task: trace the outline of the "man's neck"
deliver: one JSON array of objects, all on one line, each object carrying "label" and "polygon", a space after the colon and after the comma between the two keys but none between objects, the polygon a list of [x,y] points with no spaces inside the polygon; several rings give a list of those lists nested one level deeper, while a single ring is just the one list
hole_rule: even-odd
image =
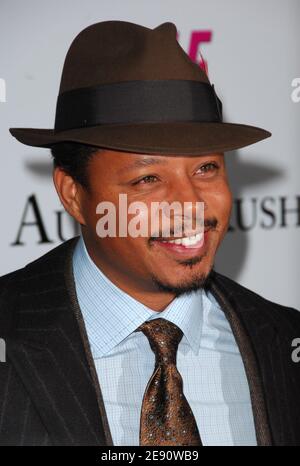
[{"label": "man's neck", "polygon": [[100,258],[89,248],[88,244],[85,243],[86,248],[90,258],[96,266],[113,284],[136,300],[154,311],[160,312],[164,310],[176,297],[175,293],[161,290],[158,289],[154,282],[151,280],[146,281],[138,280],[137,277],[132,277],[126,273],[122,273],[122,271],[113,267],[105,261]]}]

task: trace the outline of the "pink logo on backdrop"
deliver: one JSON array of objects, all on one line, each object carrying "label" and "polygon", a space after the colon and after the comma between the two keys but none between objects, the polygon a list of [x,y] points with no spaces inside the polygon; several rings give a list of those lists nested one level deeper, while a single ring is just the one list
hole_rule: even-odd
[{"label": "pink logo on backdrop", "polygon": [[[190,33],[189,47],[187,52],[191,60],[198,64],[202,69],[208,73],[208,68],[206,60],[204,60],[201,51],[201,46],[202,44],[211,42],[212,38],[212,30],[195,30]],[[179,32],[177,35],[177,41],[179,36]]]}]

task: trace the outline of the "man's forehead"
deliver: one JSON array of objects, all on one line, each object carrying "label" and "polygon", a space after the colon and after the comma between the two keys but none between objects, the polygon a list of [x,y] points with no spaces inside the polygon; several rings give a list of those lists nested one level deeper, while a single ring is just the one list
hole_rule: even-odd
[{"label": "man's forehead", "polygon": [[132,153],[116,151],[108,151],[104,150],[106,161],[110,159],[114,166],[120,166],[119,172],[128,171],[133,169],[146,167],[156,165],[167,165],[174,162],[176,160],[180,160],[184,161],[188,160],[191,162],[203,159],[209,156],[219,157],[219,158],[224,156],[224,153],[220,152],[216,152],[196,155],[191,156],[181,155],[174,155],[144,154]]},{"label": "man's forehead", "polygon": [[136,158],[128,163],[124,166],[123,165],[122,170],[131,170],[137,168],[150,166],[155,165],[167,165],[168,161],[165,157],[161,156],[154,157],[152,156],[145,156],[143,155]]}]

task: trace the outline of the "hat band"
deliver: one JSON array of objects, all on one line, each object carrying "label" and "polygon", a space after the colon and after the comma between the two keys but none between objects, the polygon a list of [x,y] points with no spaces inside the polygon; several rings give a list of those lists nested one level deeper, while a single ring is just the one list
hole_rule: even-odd
[{"label": "hat band", "polygon": [[116,124],[151,123],[174,122],[222,122],[222,104],[215,92],[213,85],[197,81],[187,80],[148,80],[144,81],[131,81],[108,84],[87,88],[82,88],[64,92],[58,96],[56,111],[55,131],[60,131],[97,125]]}]

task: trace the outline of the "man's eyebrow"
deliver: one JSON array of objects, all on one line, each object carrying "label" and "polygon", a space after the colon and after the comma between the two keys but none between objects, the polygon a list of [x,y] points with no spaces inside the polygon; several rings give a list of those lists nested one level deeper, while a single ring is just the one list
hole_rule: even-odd
[{"label": "man's eyebrow", "polygon": [[153,165],[160,165],[167,164],[167,161],[163,159],[159,159],[154,157],[151,157],[147,158],[141,158],[136,160],[132,163],[124,167],[121,167],[123,168],[117,172],[121,173],[127,170],[133,169],[134,168],[145,167]]}]

